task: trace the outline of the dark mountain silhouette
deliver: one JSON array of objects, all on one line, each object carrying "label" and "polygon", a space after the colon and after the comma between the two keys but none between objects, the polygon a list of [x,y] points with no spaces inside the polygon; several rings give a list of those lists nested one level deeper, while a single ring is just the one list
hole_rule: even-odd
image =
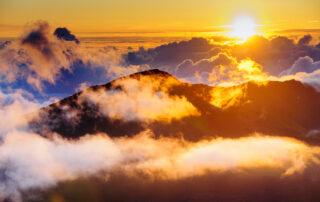
[{"label": "dark mountain silhouette", "polygon": [[[119,119],[113,120],[100,114],[98,108],[85,103],[80,106],[78,99],[83,92],[77,93],[58,102],[40,110],[40,118],[31,122],[30,125],[32,129],[40,133],[49,130],[56,132],[67,138],[77,138],[87,134],[91,134],[99,132],[104,132],[113,137],[136,134],[148,128],[157,136],[182,136],[186,139],[192,141],[197,141],[204,138],[221,137],[230,137],[234,138],[250,135],[254,133],[262,133],[270,135],[292,137],[315,144],[320,144],[320,124],[320,94],[313,87],[294,80],[281,82],[277,81],[272,81],[265,83],[249,82],[238,86],[225,88],[217,87],[213,87],[201,84],[190,84],[181,82],[177,80],[177,83],[168,89],[169,95],[183,96],[198,109],[201,114],[197,116],[193,115],[167,122],[161,121],[154,121],[146,123],[141,121],[126,121]],[[138,80],[142,77],[154,77],[159,80],[176,79],[168,73],[158,70],[150,70],[143,72],[137,73],[119,79],[133,78]],[[81,113],[76,122],[70,122],[64,117],[65,112],[60,106],[68,106],[69,109],[81,110]],[[226,100],[225,105],[230,105],[227,107],[218,107],[211,104],[212,99],[211,95],[213,90],[220,90],[220,97]],[[114,89],[121,91],[121,87],[115,85],[116,80],[104,85],[90,87],[94,91],[101,89],[109,90]],[[238,90],[239,93],[235,95],[228,93]]]}]

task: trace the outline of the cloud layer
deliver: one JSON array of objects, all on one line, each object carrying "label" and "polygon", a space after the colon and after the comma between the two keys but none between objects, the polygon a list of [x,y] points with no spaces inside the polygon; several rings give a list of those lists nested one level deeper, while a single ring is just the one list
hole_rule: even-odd
[{"label": "cloud layer", "polygon": [[79,85],[86,83],[93,85],[105,83],[116,78],[140,71],[157,68],[164,70],[179,78],[192,83],[204,83],[214,85],[234,85],[254,79],[259,80],[283,80],[282,76],[293,75],[302,72],[310,74],[319,69],[317,63],[320,59],[320,47],[311,42],[316,40],[310,35],[303,36],[296,41],[284,36],[278,36],[267,38],[260,36],[254,36],[248,39],[245,43],[237,44],[227,38],[222,41],[217,39],[193,38],[189,40],[171,43],[148,49],[142,47],[138,50],[121,51],[114,47],[106,47],[88,48],[74,35],[66,27],[59,27],[53,31],[46,22],[39,22],[26,28],[25,34],[15,40],[4,42],[0,47],[0,85],[2,89],[13,88],[21,88],[39,96],[57,95],[61,98],[75,92]]},{"label": "cloud layer", "polygon": [[[146,64],[166,71],[178,77],[194,83],[205,83],[215,85],[219,85],[226,82],[236,84],[254,79],[263,80],[272,80],[283,79],[282,76],[287,75],[294,75],[299,72],[311,73],[319,68],[316,62],[320,60],[320,50],[318,45],[312,45],[311,42],[313,40],[311,35],[304,35],[296,43],[293,39],[282,36],[278,36],[268,39],[262,36],[254,36],[248,39],[245,43],[239,44],[234,44],[230,43],[226,45],[218,41],[211,42],[203,38],[194,38],[188,41],[184,41],[177,43],[172,43],[147,50],[143,49],[131,52],[123,56],[127,64]],[[260,71],[242,71],[251,69],[252,64],[260,68],[253,68]],[[242,63],[246,61],[251,61],[242,66],[242,68],[236,68]]]},{"label": "cloud layer", "polygon": [[15,200],[20,200],[20,191],[32,189],[45,189],[55,185],[60,181],[75,179],[82,176],[88,176],[102,172],[106,174],[112,174],[113,170],[123,170],[129,175],[136,175],[141,172],[155,179],[177,179],[201,175],[211,172],[222,172],[230,170],[240,172],[244,169],[251,169],[268,168],[277,170],[274,175],[280,177],[303,172],[309,166],[320,163],[318,157],[320,153],[319,147],[311,147],[293,139],[263,136],[257,136],[239,139],[216,139],[194,143],[168,138],[153,139],[151,134],[146,131],[132,138],[118,138],[112,139],[104,134],[83,137],[78,140],[72,141],[56,136],[51,139],[47,139],[36,134],[19,132],[13,132],[4,137],[0,149],[0,170],[2,171],[0,187],[0,198],[10,197]]}]

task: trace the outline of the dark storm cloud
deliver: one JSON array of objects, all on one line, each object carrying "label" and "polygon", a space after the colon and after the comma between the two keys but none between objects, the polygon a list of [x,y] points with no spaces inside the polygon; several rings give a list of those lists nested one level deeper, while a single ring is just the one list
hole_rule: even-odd
[{"label": "dark storm cloud", "polygon": [[68,41],[73,41],[77,43],[81,42],[74,36],[76,35],[71,34],[71,33],[67,28],[63,27],[63,28],[58,27],[60,28],[56,28],[55,32],[54,30],[54,35],[56,36],[60,39],[62,39]]}]

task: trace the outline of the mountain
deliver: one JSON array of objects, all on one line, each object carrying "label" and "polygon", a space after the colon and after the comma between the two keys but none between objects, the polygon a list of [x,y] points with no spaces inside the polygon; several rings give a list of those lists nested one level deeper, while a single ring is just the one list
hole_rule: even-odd
[{"label": "mountain", "polygon": [[[124,136],[131,136],[147,129],[151,130],[156,136],[169,136],[182,137],[187,140],[194,141],[215,137],[241,137],[250,135],[254,133],[261,133],[269,135],[293,137],[314,144],[320,144],[320,94],[313,87],[294,80],[287,81],[249,82],[234,87],[214,87],[201,84],[191,84],[182,82],[165,72],[156,69],[137,73],[118,79],[104,85],[94,86],[73,95],[40,110],[40,117],[31,121],[30,126],[33,130],[45,135],[45,131],[51,131],[56,132],[67,138],[77,138],[90,133],[104,132],[113,137]],[[100,107],[83,99],[84,95],[91,95],[86,92],[100,93],[98,92],[106,92],[113,96],[123,91],[123,87],[119,83],[130,79],[142,82],[142,87],[155,89],[154,94],[165,93],[170,97],[185,99],[195,107],[198,113],[177,118],[173,118],[168,121],[161,119],[155,119],[149,120],[120,117],[115,118],[101,113]],[[76,112],[77,116],[68,117],[71,112]],[[109,112],[113,105],[107,105]],[[104,97],[105,101],[108,101],[108,97]],[[133,93],[140,93],[139,90]]]}]

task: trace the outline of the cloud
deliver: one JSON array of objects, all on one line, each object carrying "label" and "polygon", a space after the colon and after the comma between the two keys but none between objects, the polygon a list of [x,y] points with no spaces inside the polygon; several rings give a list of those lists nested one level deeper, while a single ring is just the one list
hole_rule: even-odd
[{"label": "cloud", "polygon": [[1,59],[0,60],[0,74],[4,81],[11,83],[16,81],[16,80],[25,78],[28,83],[38,89],[42,89],[42,85],[41,81],[47,81],[53,84],[60,73],[60,70],[65,69],[70,71],[70,66],[72,62],[72,56],[66,51],[66,47],[56,39],[52,38],[49,31],[49,25],[44,22],[40,22],[34,26],[28,34],[20,39],[13,41],[0,50]]},{"label": "cloud", "polygon": [[[283,72],[291,68],[300,57],[309,57],[316,61],[320,61],[320,50],[317,46],[309,45],[312,39],[312,35],[305,35],[296,42],[294,40],[284,36],[278,36],[268,39],[262,36],[254,36],[250,38],[243,44],[225,44],[207,40],[203,38],[194,38],[188,41],[177,42],[148,49],[141,48],[137,51],[133,51],[123,56],[126,64],[137,65],[143,64],[148,65],[152,68],[158,68],[166,71],[178,77],[190,82],[201,82],[210,83],[208,80],[209,76],[212,71],[218,71],[222,66],[226,69],[234,67],[237,60],[239,64],[242,60],[249,59],[261,66],[261,70],[264,74],[276,77]],[[218,85],[220,76],[216,76],[217,80],[213,80],[211,75],[212,85]],[[194,77],[196,75],[202,78],[200,80]],[[234,74],[234,70],[230,72]]]},{"label": "cloud", "polygon": [[186,59],[190,59],[196,61],[203,59],[212,57],[214,54],[219,52],[218,48],[214,50],[215,46],[209,43],[206,39],[202,38],[193,38],[187,41],[175,42],[163,45],[153,48],[146,50],[143,48],[141,48],[137,51],[133,51],[123,55],[124,59],[127,64],[136,65],[148,64],[153,68],[167,68],[170,73],[170,67],[174,67]]},{"label": "cloud", "polygon": [[291,39],[284,36],[279,36],[271,39],[267,39],[263,37],[259,36],[255,36],[248,39],[244,44],[232,47],[232,55],[239,57],[249,57],[253,60],[262,65],[264,70],[274,76],[278,76],[282,72],[290,68],[295,62],[295,61],[301,57],[309,56],[311,58],[315,61],[320,60],[320,49],[315,46],[309,44],[312,38],[311,35],[305,35],[296,43]]},{"label": "cloud", "polygon": [[284,75],[281,77],[277,79],[281,81],[291,80],[293,79],[307,84],[313,87],[318,91],[320,91],[320,81],[319,83],[320,75],[320,70],[316,70],[311,73],[301,72],[297,72],[296,74],[292,75]]},{"label": "cloud", "polygon": [[[201,43],[191,43],[195,39],[185,42],[188,48],[184,49],[184,42],[168,44],[165,48],[160,49],[161,46],[144,51],[144,53],[150,55],[152,58],[152,54],[147,53],[154,53],[154,58],[160,57],[157,55],[163,55],[168,54],[177,56],[176,59],[181,61],[189,59],[196,62],[202,59],[207,59],[217,55],[220,53],[226,52],[233,57],[237,58],[239,60],[250,57],[249,58],[262,65],[265,71],[275,76],[277,75],[286,69],[290,68],[295,61],[300,57],[309,56],[315,61],[320,60],[320,50],[317,46],[309,45],[312,39],[312,35],[304,35],[296,44],[294,40],[284,36],[279,36],[269,39],[262,36],[254,36],[250,38],[243,44],[237,44],[225,45],[217,43],[211,43],[207,40],[203,39],[198,39],[194,41],[201,41]],[[171,62],[174,60],[169,60],[170,56],[161,58],[165,66],[176,66],[178,62]],[[147,64],[158,66],[158,63],[153,60]]]},{"label": "cloud", "polygon": [[299,45],[307,45],[311,42],[312,38],[312,37],[309,33],[308,35],[304,35],[303,37],[299,39],[298,44]]},{"label": "cloud", "polygon": [[16,90],[12,92],[6,93],[0,91],[0,138],[8,132],[14,130],[25,127],[30,119],[31,119],[37,114],[27,117],[26,115],[30,113],[35,112],[38,108],[39,103],[34,100],[33,96],[26,92],[20,89],[21,90]]},{"label": "cloud", "polygon": [[10,198],[17,202],[21,197],[20,192],[32,189],[45,189],[55,185],[59,182],[102,173],[112,175],[113,171],[124,171],[126,175],[132,175],[141,176],[141,172],[154,179],[169,179],[173,180],[195,176],[205,175],[209,172],[219,173],[231,170],[238,173],[242,170],[253,170],[261,168],[268,168],[276,170],[272,175],[278,178],[304,172],[308,166],[319,164],[319,147],[312,147],[290,138],[285,138],[262,136],[256,136],[238,139],[216,139],[192,143],[177,139],[167,138],[153,139],[151,132],[146,131],[132,138],[125,137],[112,139],[104,134],[83,137],[78,140],[70,141],[57,136],[47,139],[36,134],[23,132],[12,132],[3,138],[0,148],[0,168],[1,172],[0,191],[0,198]]},{"label": "cloud", "polygon": [[128,77],[117,80],[112,83],[112,87],[109,91],[103,88],[97,90],[91,89],[86,90],[80,94],[79,101],[81,105],[87,104],[95,106],[98,106],[100,113],[109,118],[114,119],[119,119],[127,121],[145,121],[147,122],[155,120],[171,121],[173,119],[180,119],[181,117],[193,115],[199,115],[199,113],[195,107],[182,96],[181,97],[169,95],[169,89],[173,86],[181,83],[172,77],[165,77],[154,75],[156,76],[144,76],[137,78],[132,78]]},{"label": "cloud", "polygon": [[313,59],[308,56],[304,56],[306,57],[301,57],[297,60],[294,63],[291,67],[280,74],[280,76],[289,75],[293,75],[300,72],[311,73],[318,69],[320,69],[320,61],[314,62]]},{"label": "cloud", "polygon": [[292,66],[292,67],[282,72],[278,78],[273,78],[274,80],[278,80],[282,81],[289,80],[293,79],[307,84],[312,86],[313,87],[318,91],[320,91],[320,65],[320,61],[313,61],[313,59],[307,56],[306,57],[302,57],[297,60]]},{"label": "cloud", "polygon": [[192,60],[188,59],[184,61],[177,66],[176,74],[179,78],[190,77],[194,76],[196,72],[200,73],[205,72],[210,73],[216,69],[219,69],[221,66],[226,67],[231,67],[231,68],[236,66],[237,61],[233,58],[224,53],[221,53],[209,59],[204,59],[194,63]]},{"label": "cloud", "polygon": [[36,49],[41,52],[44,56],[48,57],[48,58],[53,56],[52,53],[51,47],[49,47],[49,40],[47,34],[48,36],[49,29],[49,25],[45,23],[39,24],[39,27],[36,28],[38,29],[33,30],[24,38],[21,40],[22,45],[28,45]]},{"label": "cloud", "polygon": [[[13,197],[14,201],[19,200],[19,190],[31,189],[36,187],[41,188],[46,188],[55,185],[58,181],[72,179],[81,175],[93,174],[102,169],[107,169],[113,166],[121,160],[120,151],[108,137],[97,136],[84,138],[76,142],[73,142],[57,138],[51,141],[36,134],[19,132],[12,132],[3,138],[0,148],[1,173],[0,194],[0,198],[9,197]],[[91,156],[90,159],[86,157]]]},{"label": "cloud", "polygon": [[177,66],[175,75],[182,79],[192,83],[203,83],[212,85],[217,86],[226,86],[237,85],[249,81],[257,81],[268,80],[269,75],[263,71],[262,67],[254,61],[249,58],[243,59],[239,61],[235,58],[225,53],[221,53],[209,59],[201,60],[195,63],[190,60],[186,60]]},{"label": "cloud", "polygon": [[107,47],[91,49],[77,43],[78,39],[66,28],[57,28],[53,34],[47,22],[38,22],[26,28],[26,34],[16,39],[1,44],[0,51],[0,76],[1,80],[0,85],[4,88],[9,88],[15,86],[29,91],[36,95],[39,92],[43,94],[48,93],[60,93],[69,94],[74,93],[75,89],[80,83],[87,82],[94,84],[99,84],[107,82],[109,78],[114,78],[114,74],[116,67],[111,67],[117,65],[121,56],[116,50]]},{"label": "cloud", "polygon": [[79,92],[84,90],[88,88],[89,86],[90,88],[90,83],[88,82],[82,82],[84,83],[80,83],[78,87],[77,87],[75,91]]}]

